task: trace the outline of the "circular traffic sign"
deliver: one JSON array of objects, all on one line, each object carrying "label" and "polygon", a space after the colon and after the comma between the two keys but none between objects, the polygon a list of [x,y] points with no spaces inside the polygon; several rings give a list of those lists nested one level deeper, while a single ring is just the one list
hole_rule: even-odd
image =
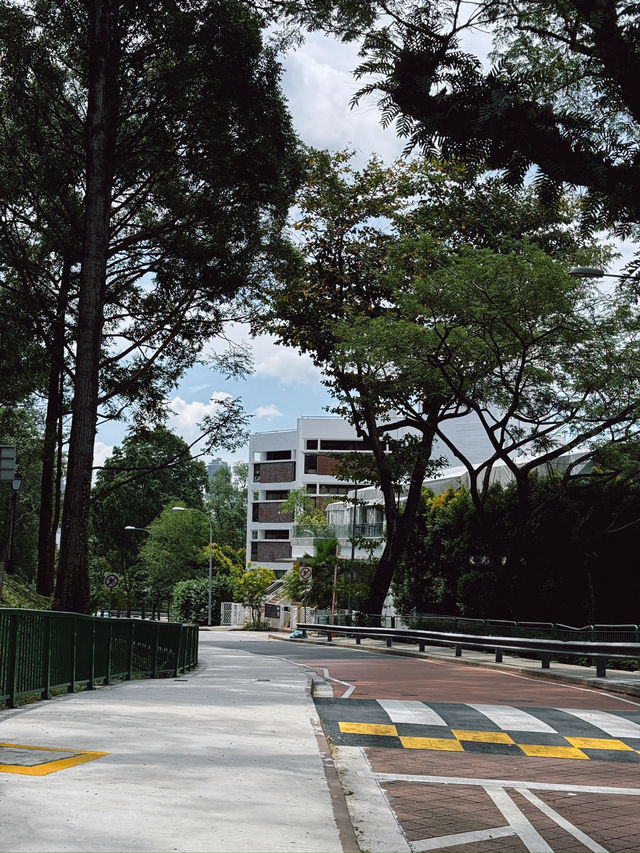
[{"label": "circular traffic sign", "polygon": [[104,582],[106,587],[111,590],[115,589],[119,586],[120,579],[118,575],[114,573],[107,573],[104,577]]},{"label": "circular traffic sign", "polygon": [[299,575],[300,579],[304,582],[309,582],[312,578],[312,568],[308,566],[302,566],[299,570]]}]

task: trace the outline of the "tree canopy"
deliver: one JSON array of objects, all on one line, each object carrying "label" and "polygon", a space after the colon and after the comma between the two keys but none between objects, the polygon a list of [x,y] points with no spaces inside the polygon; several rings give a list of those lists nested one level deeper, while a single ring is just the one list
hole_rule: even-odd
[{"label": "tree canopy", "polygon": [[[624,438],[639,418],[635,321],[627,301],[613,294],[607,301],[591,282],[569,276],[566,268],[578,258],[602,256],[603,248],[587,245],[576,230],[571,199],[564,199],[564,219],[549,215],[528,189],[517,193],[468,173],[463,166],[416,160],[387,167],[374,161],[358,172],[350,168],[346,154],[313,156],[310,181],[301,192],[297,223],[301,255],[298,276],[278,284],[271,294],[273,309],[269,324],[283,341],[313,355],[339,401],[336,412],[350,419],[374,456],[385,506],[388,539],[371,588],[370,612],[379,613],[394,570],[412,529],[426,473],[434,471],[433,442],[437,435],[470,470],[473,497],[480,508],[490,470],[498,460],[512,468],[525,508],[528,476],[534,467],[603,434]],[[493,452],[478,466],[447,438],[446,423],[472,414],[485,430]],[[486,200],[502,199],[509,218],[487,216]],[[397,486],[404,485],[406,499],[402,511],[397,500]],[[525,220],[530,238],[520,237]]]},{"label": "tree canopy", "polygon": [[[281,248],[279,233],[300,173],[297,143],[279,88],[280,67],[272,50],[262,44],[262,19],[237,0],[217,0],[143,5],[125,0],[94,0],[82,7],[72,1],[20,3],[6,0],[0,4],[0,54],[3,64],[0,98],[1,271],[22,309],[20,315],[42,354],[33,361],[32,381],[49,404],[45,449],[50,465],[43,467],[43,502],[51,504],[55,446],[62,441],[62,418],[72,410],[57,602],[68,609],[88,609],[87,530],[93,448],[98,414],[111,418],[137,410],[140,423],[163,416],[168,391],[198,358],[204,342],[221,331],[226,316],[237,315]],[[50,539],[57,519],[43,504],[41,540]],[[233,371],[247,362],[241,355],[219,361]],[[40,559],[54,565],[50,548]],[[212,440],[221,439],[214,422]]]}]

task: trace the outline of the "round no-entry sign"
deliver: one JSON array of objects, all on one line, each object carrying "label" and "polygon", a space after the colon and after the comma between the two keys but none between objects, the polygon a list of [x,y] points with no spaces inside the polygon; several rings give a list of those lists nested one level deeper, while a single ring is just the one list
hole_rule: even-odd
[{"label": "round no-entry sign", "polygon": [[111,590],[115,589],[118,587],[120,579],[118,575],[114,573],[107,573],[104,577],[104,582],[106,587]]},{"label": "round no-entry sign", "polygon": [[299,575],[300,579],[304,582],[309,582],[312,578],[312,568],[308,566],[302,566],[299,570]]}]

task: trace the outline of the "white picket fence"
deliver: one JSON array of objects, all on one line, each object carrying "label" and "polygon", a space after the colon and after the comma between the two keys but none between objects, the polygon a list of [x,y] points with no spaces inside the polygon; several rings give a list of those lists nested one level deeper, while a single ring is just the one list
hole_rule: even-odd
[{"label": "white picket fence", "polygon": [[[279,605],[279,617],[266,617],[274,629],[283,628],[290,628],[294,630],[298,621],[303,622],[313,621],[315,610],[311,608],[293,606],[289,607]],[[232,627],[241,627],[251,621],[251,609],[236,602],[221,602],[221,625]]]}]

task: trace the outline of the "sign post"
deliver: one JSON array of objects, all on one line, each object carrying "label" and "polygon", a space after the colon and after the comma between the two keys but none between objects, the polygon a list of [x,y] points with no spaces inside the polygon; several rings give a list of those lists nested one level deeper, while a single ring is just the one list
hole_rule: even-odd
[{"label": "sign post", "polygon": [[104,576],[104,583],[109,591],[109,617],[111,617],[112,603],[112,596],[113,590],[117,589],[119,585],[120,579],[118,575],[114,573],[106,573]]}]

